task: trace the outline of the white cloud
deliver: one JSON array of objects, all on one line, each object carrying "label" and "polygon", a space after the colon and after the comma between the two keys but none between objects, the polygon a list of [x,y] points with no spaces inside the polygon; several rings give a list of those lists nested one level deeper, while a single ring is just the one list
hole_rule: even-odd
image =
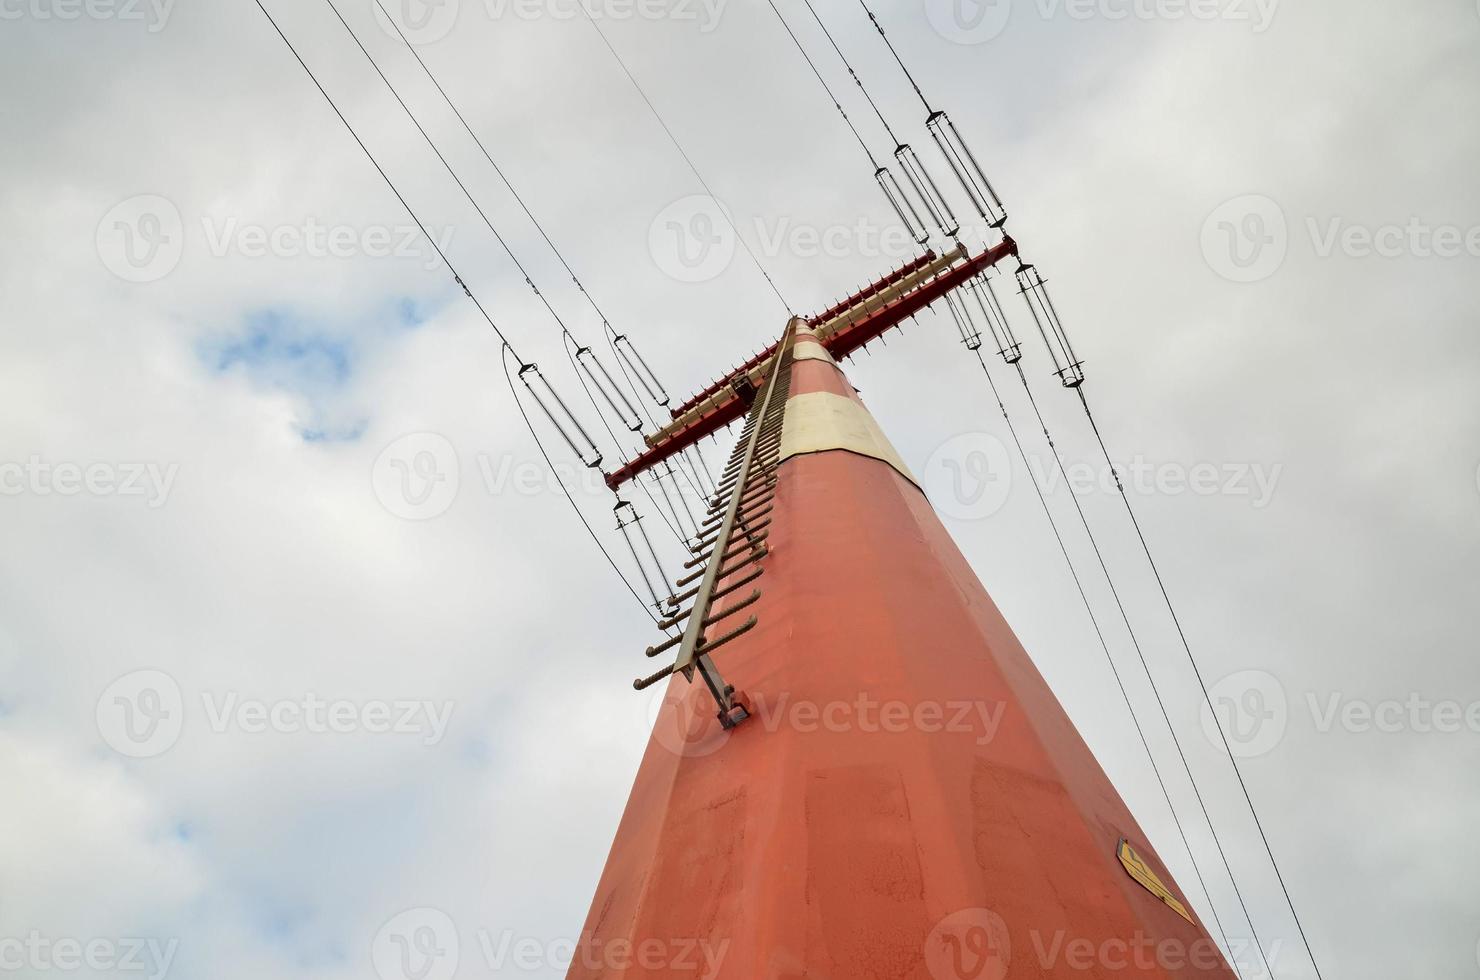
[{"label": "white cloud", "polygon": [[[111,22],[7,22],[0,42],[15,138],[0,148],[0,295],[4,295],[0,459],[179,465],[165,507],[115,495],[0,497],[7,538],[0,583],[0,772],[17,801],[0,816],[0,934],[180,937],[179,975],[367,976],[379,927],[408,907],[446,910],[475,960],[477,928],[557,940],[578,931],[642,747],[646,702],[629,690],[652,632],[554,494],[488,493],[478,454],[537,459],[505,391],[496,340],[445,279],[417,258],[212,255],[203,221],[391,228],[407,220],[251,4],[179,6],[157,35]],[[1284,465],[1269,508],[1221,498],[1155,497],[1140,504],[1210,681],[1244,668],[1273,672],[1294,698],[1335,686],[1358,697],[1479,692],[1464,609],[1476,586],[1475,278],[1471,261],[1320,259],[1302,237],[1306,218],[1480,224],[1474,176],[1477,18],[1442,3],[1285,5],[1263,35],[1225,24],[1023,20],[984,46],[955,45],[933,33],[918,4],[880,12],[993,172],[1026,252],[1046,270],[1090,373],[1090,393],[1118,452],[1189,464],[1203,459]],[[776,334],[782,314],[741,253],[712,282],[669,280],[646,253],[652,218],[698,188],[583,23],[540,19],[493,23],[467,8],[454,34],[424,50],[612,319],[632,334],[679,397]],[[1475,865],[1463,777],[1478,761],[1471,741],[1322,735],[1295,723],[1277,748],[1248,766],[1251,785],[1328,976],[1464,975],[1480,928],[1461,869]],[[825,228],[888,223],[861,159],[762,6],[729,4],[713,33],[679,22],[605,24],[744,229],[785,218]],[[996,516],[952,529],[1092,745],[1190,889],[1191,874],[1022,480]],[[273,5],[429,224],[452,229],[450,254],[526,355],[573,392],[552,324],[319,5]],[[943,440],[999,426],[942,324],[928,317],[849,370],[908,461],[920,465]],[[446,739],[210,732],[200,702],[204,695],[453,700]],[[348,8],[559,308],[589,340],[599,325],[425,85],[363,11]],[[180,741],[157,758],[128,761],[111,752],[94,725],[97,697],[115,677],[145,667],[171,674],[187,711]],[[1290,220],[1290,256],[1268,280],[1232,284],[1205,264],[1198,234],[1214,208],[1245,193],[1277,200]],[[400,436],[436,432],[456,449],[463,483],[444,515],[410,522],[382,507],[371,475],[378,454]],[[97,254],[98,221],[137,194],[162,194],[181,212],[180,264],[155,283],[126,283]],[[347,376],[214,368],[201,345],[250,337],[249,316],[284,313],[348,345]],[[1258,845],[1198,725],[1198,696],[1169,632],[1143,628],[1184,738],[1240,868],[1260,869]],[[818,308],[882,271],[877,256],[782,254],[767,263],[794,304]],[[892,117],[924,149],[921,115],[861,18],[840,18],[839,36]],[[1141,622],[1157,623],[1157,599],[1109,499],[1089,500]],[[1281,975],[1305,976],[1271,876],[1249,871],[1251,907],[1285,943]],[[1073,398],[1043,386],[1048,421],[1073,459],[1094,458]],[[308,444],[300,433],[322,423],[364,428],[358,439]],[[591,518],[615,548],[604,503],[590,503]],[[1035,380],[1045,361],[1020,320]],[[854,114],[880,152],[888,150],[864,110]],[[397,313],[405,299],[426,319],[412,328]]]}]

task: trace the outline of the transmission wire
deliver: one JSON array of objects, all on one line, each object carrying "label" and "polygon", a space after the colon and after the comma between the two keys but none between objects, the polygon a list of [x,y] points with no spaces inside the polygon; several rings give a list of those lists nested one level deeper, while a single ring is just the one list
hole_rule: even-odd
[{"label": "transmission wire", "polygon": [[1212,703],[1208,687],[1190,645],[1157,564],[1095,420],[1081,386],[1077,391],[1102,453],[1114,476],[1118,491],[1148,561],[1189,662],[1192,666],[1202,692],[1205,705],[1211,713],[1223,745],[1263,844],[1316,974],[1317,980],[1321,980],[1320,970],[1284,879],[1240,768]]},{"label": "transmission wire", "polygon": [[[1029,462],[1024,446],[980,350],[976,348],[975,353],[993,397],[996,401],[1058,545],[1125,703],[1154,774],[1161,789],[1200,886],[1208,903],[1208,908],[1229,955],[1233,961],[1233,948],[1222,925],[1214,902],[1160,769],[1154,757],[1147,737],[1093,609],[1075,563],[1070,555],[1057,522],[1048,505],[1042,488]],[[1233,967],[1241,979],[1242,974],[1235,959]]]},{"label": "transmission wire", "polygon": [[[259,9],[349,133],[451,273],[455,281],[501,341],[503,351],[512,355],[521,365],[525,363],[515,348],[456,270],[434,237],[430,235],[421,219],[367,146],[261,0],[254,0]],[[647,616],[655,622],[659,621],[619,568],[577,507],[577,515],[593,541]],[[515,394],[515,403],[525,424],[551,471],[556,477],[573,508],[575,504],[539,439],[538,434]],[[508,379],[507,358],[504,358],[504,371]]]},{"label": "transmission wire", "polygon": [[[619,66],[709,197],[717,202],[719,200],[655,105],[595,19],[590,14],[582,2],[575,5],[600,38]],[[723,208],[720,207],[721,216],[735,234],[737,239],[782,305],[786,308],[789,316],[796,316],[794,311],[767,270]]]},{"label": "transmission wire", "polygon": [[1217,831],[1174,727],[1164,700],[1155,680],[1095,535],[1089,524],[1077,494],[1073,492],[1066,469],[1028,382],[1020,361],[1015,366],[1035,415],[1042,429],[1060,474],[1070,488],[1070,496],[1087,535],[1161,712],[1235,893],[1267,975],[1273,977],[1265,952]]}]

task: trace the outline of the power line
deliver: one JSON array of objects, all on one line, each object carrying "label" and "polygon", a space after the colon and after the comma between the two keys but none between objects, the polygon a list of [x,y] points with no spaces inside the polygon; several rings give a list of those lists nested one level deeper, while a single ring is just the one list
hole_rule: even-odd
[{"label": "power line", "polygon": [[[1028,474],[1046,518],[1067,566],[1132,720],[1154,774],[1162,791],[1178,833],[1183,843],[1221,938],[1232,960],[1232,947],[1224,930],[1212,897],[1146,735],[1089,599],[1075,563],[1070,555],[1057,522],[1053,515],[1037,477],[1033,472],[1020,437],[984,359],[978,347],[974,352],[981,367],[992,396],[997,403],[1024,467]],[[1241,978],[1242,974],[1235,959],[1232,966]]]},{"label": "power line", "polygon": [[580,511],[555,468],[522,404],[513,388],[506,357],[511,354],[521,366],[521,375],[528,366],[511,342],[464,281],[422,221],[343,113],[261,0],[254,0],[259,9],[375,169],[432,246],[457,283],[501,341],[501,357],[503,368],[521,418],[550,470],[555,473],[564,493],[591,538],[628,590],[650,618],[658,621],[612,558]]},{"label": "power line", "polygon": [[455,280],[502,342],[518,357],[517,351],[458,273],[436,240],[427,230],[425,225],[385,171],[288,38],[260,0],[254,1],[297,61],[323,96],[341,122],[436,252]]},{"label": "power line", "polygon": [[1101,452],[1115,477],[1117,489],[1145,554],[1187,657],[1201,689],[1205,705],[1211,714],[1251,815],[1255,824],[1317,977],[1321,978],[1319,967],[1266,833],[1253,802],[1246,782],[1212,703],[1209,690],[1189,643],[1166,586],[1142,529],[1092,413],[1081,385],[1077,391]]},{"label": "power line", "polygon": [[[478,214],[523,277],[526,283],[540,300],[560,329],[567,357],[570,359],[573,372],[598,418],[618,452],[622,452],[622,444],[603,413],[590,386],[588,386],[576,361],[580,351],[573,355],[569,346],[573,342],[580,349],[580,345],[545,295],[538,287],[529,273],[511,247],[496,227],[438,146],[375,59],[361,41],[356,33],[341,14],[333,0],[325,0],[325,2],[365,58],[441,163],[444,168],[460,189],[470,204]],[[675,534],[679,541],[687,546],[687,536],[681,533],[678,527],[668,520],[668,516],[663,513],[644,485],[642,489],[663,520]],[[505,184],[513,193],[513,189],[485,149],[485,154]],[[678,512],[665,493],[665,497],[674,513],[674,520],[678,522]],[[532,213],[529,218],[534,221]],[[475,142],[478,139],[474,133]],[[579,429],[579,422],[575,425]],[[530,212],[525,208],[526,214]]]},{"label": "power line", "polygon": [[[385,9],[383,0],[375,0],[377,6],[390,22],[406,48],[426,75],[516,202],[554,254],[575,286],[602,322],[604,329],[610,333],[615,334],[609,320],[574,271],[562,252],[515,187],[444,87],[400,27],[396,19]],[[637,401],[642,402],[631,378],[627,377],[628,385]],[[645,406],[643,410],[649,421],[653,421]],[[619,364],[626,373],[622,358],[618,355]]]},{"label": "power line", "polygon": [[773,0],[768,0],[769,5],[822,87],[854,137],[867,156],[871,165],[878,169],[878,163],[854,124],[841,105],[839,100],[821,74],[818,68]]},{"label": "power line", "polygon": [[[1006,215],[1001,209],[999,200],[974,157],[956,132],[954,126],[944,119],[944,113],[934,109],[906,65],[866,0],[858,1],[928,113],[927,126],[933,126],[933,133],[967,192],[984,216],[993,217],[994,226],[1000,227],[1006,221]],[[1207,685],[1191,649],[1160,572],[1117,472],[1116,481],[1118,490],[1153,572],[1188,659],[1192,666],[1203,695],[1204,703],[1209,711],[1213,711],[1214,720],[1245,800],[1280,886],[1287,905],[1296,924],[1304,947],[1318,980],[1322,977],[1319,966],[1281,871],[1241,770],[1228,742],[1227,736],[1213,708]],[[1078,388],[1078,394],[1107,464],[1114,470],[1114,466],[1082,389],[1082,374],[1078,382],[1070,386]],[[981,185],[974,189],[970,179],[973,175],[980,176]],[[1069,369],[1078,370],[1071,355]],[[1062,471],[1063,465],[1061,459],[1058,465]],[[1146,676],[1151,677],[1148,666]],[[1187,772],[1191,780],[1190,766]],[[1259,952],[1263,958],[1262,945]],[[1024,376],[1025,389],[1028,384]],[[1198,796],[1201,805],[1201,795],[1199,791]],[[1193,779],[1194,790],[1197,785]],[[1226,855],[1223,860],[1227,865]],[[1183,759],[1185,766],[1186,762],[1184,754]],[[1247,918],[1247,907],[1244,912]],[[1061,380],[1065,380],[1061,372]],[[1250,919],[1251,932],[1253,927]]]},{"label": "power line", "polygon": [[[501,352],[502,366],[510,392],[522,419],[549,471],[554,474],[565,498],[586,532],[628,591],[643,609],[645,614],[656,623],[661,622],[624,574],[585,517],[553,463],[519,398],[511,377],[507,357]],[[505,344],[505,352],[514,353],[512,348]]]},{"label": "power line", "polygon": [[918,85],[882,27],[876,16],[868,6],[866,0],[859,0],[861,5],[906,77],[913,89],[924,105],[928,112],[934,113],[933,108]]},{"label": "power line", "polygon": [[[1167,727],[1228,876],[1268,976],[1273,976],[1262,944],[1210,814],[1174,727],[1164,700],[1158,687],[1102,552],[1077,495],[1071,489],[1071,499],[1100,566]],[[1059,472],[1068,485],[1070,479],[1019,360],[1015,365],[1025,391]]]},{"label": "power line", "polygon": [[[656,424],[637,390],[637,386],[628,371],[626,360],[616,348],[616,333],[610,322],[537,217],[434,73],[401,29],[396,18],[390,16],[381,0],[374,1],[392,25],[400,39],[484,157],[570,277],[572,282],[602,322],[604,332],[629,389],[650,424]],[[661,511],[644,485],[643,490],[664,522],[681,542],[685,539]],[[573,364],[576,375],[598,415],[603,415],[591,391],[580,377],[580,370]],[[612,440],[620,450],[621,442],[602,416],[603,424]],[[685,453],[682,459],[692,469],[694,465]],[[696,493],[703,497],[703,489],[696,487]]]},{"label": "power line", "polygon": [[[611,54],[677,151],[709,197],[715,201],[719,200],[655,105],[595,19],[590,14],[583,3],[576,3],[577,7]],[[790,316],[795,316],[794,311],[763,264],[723,208],[719,208],[722,218],[729,226],[757,269]]]},{"label": "power line", "polygon": [[870,106],[878,117],[892,141],[897,145],[901,143],[879,107],[844,54],[826,25],[810,0],[804,0],[805,5],[839,57]]},{"label": "power line", "polygon": [[402,109],[495,238],[518,270],[526,283],[540,300],[563,333],[569,334],[569,330],[546,296],[541,292],[524,266],[437,145],[412,111],[353,29],[344,18],[333,0],[323,0]]},{"label": "power line", "polygon": [[[873,176],[900,221],[914,240],[923,247],[929,242],[930,231],[921,213],[922,209],[948,237],[954,237],[960,227],[942,216],[950,211],[908,144],[898,143],[895,155],[916,195],[914,200],[907,194],[887,166],[880,165],[803,44],[773,0],[768,0],[768,4],[839,114],[863,150],[874,170]],[[852,68],[844,57],[844,63],[852,74]],[[886,121],[885,128],[894,137]],[[841,58],[843,53],[833,44]],[[930,197],[933,189],[936,198]]]}]

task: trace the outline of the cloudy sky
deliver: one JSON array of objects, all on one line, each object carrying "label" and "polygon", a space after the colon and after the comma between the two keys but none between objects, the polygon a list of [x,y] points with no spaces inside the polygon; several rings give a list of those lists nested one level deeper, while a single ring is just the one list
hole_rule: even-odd
[{"label": "cloudy sky", "polygon": [[[654,700],[629,688],[655,631],[574,519],[514,409],[496,340],[251,0],[0,0],[0,221],[0,507],[6,539],[0,573],[0,969],[18,976],[393,977],[405,942],[456,940],[456,976],[556,976],[584,917],[651,723]],[[896,0],[878,10],[930,97],[952,112],[1007,201],[1016,238],[1046,273],[1089,376],[1087,390],[1132,492],[1327,978],[1480,977],[1478,623],[1480,584],[1480,189],[1480,11],[1472,0],[996,0]],[[566,0],[407,0],[420,49],[613,323],[632,335],[670,390],[682,396],[778,334],[786,314],[596,33]],[[928,313],[848,371],[1197,907],[1208,908],[1031,487],[1044,479],[1231,938],[1249,933],[1072,507],[1013,376],[997,374],[1031,458],[1025,468],[951,323]],[[593,0],[592,11],[794,309],[812,312],[911,257],[859,151],[763,1]],[[1278,977],[1313,977],[1228,765],[1207,736],[1200,694],[1073,396],[1056,388],[1023,308],[1011,304],[1037,394],[1105,551]],[[537,362],[616,458],[574,382],[554,323],[334,17],[327,0],[266,3],[524,359]],[[576,336],[599,344],[600,322],[368,0],[337,2]],[[900,135],[927,149],[922,110],[852,0],[818,6]],[[778,0],[878,155],[891,147],[799,3]],[[605,545],[616,548],[609,499],[552,436],[547,444]],[[951,477],[985,458],[1001,479],[965,491]],[[639,497],[666,556],[674,538]]]}]

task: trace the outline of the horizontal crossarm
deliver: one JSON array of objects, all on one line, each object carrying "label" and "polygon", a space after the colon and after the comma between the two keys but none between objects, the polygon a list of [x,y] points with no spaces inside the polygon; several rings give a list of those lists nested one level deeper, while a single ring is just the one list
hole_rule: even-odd
[{"label": "horizontal crossarm", "polygon": [[[829,353],[838,361],[1006,258],[1017,254],[1017,244],[1008,236],[999,244],[971,257],[961,247],[938,257],[931,251],[832,308],[806,320]],[[736,370],[675,409],[673,422],[645,438],[649,448],[605,478],[613,489],[745,416],[755,393],[765,384],[765,368],[773,360],[777,345],[773,344]]]}]

